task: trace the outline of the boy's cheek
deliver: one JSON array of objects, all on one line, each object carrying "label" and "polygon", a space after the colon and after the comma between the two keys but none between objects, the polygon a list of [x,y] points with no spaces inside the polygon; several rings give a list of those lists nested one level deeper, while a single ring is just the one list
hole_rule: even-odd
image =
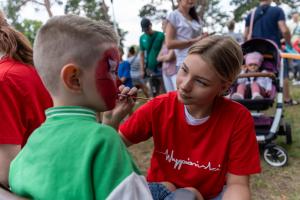
[{"label": "boy's cheek", "polygon": [[102,80],[97,80],[97,88],[99,96],[102,98],[105,104],[107,109],[109,110],[114,108],[116,103],[117,95],[117,88],[115,83],[113,80],[105,79],[100,79]]},{"label": "boy's cheek", "polygon": [[[118,64],[119,58],[118,52],[116,48],[111,48],[104,52],[104,54],[103,59],[99,61],[96,71],[96,84],[99,95],[101,96],[103,100],[106,105],[107,109],[112,109],[115,105],[117,97],[118,90],[117,85],[117,81],[115,76],[111,74],[111,71],[115,71]],[[112,66],[110,61],[115,61],[116,66]]]}]

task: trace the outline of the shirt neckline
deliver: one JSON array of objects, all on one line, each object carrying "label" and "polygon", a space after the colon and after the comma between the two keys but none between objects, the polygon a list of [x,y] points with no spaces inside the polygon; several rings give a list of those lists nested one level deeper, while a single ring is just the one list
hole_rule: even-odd
[{"label": "shirt neckline", "polygon": [[7,55],[5,53],[0,51],[0,60],[1,60]]},{"label": "shirt neckline", "polygon": [[96,114],[96,112],[91,109],[79,106],[56,106],[58,107],[54,107],[50,108],[45,111],[46,117],[47,119],[51,119],[56,118],[54,119],[64,118],[62,119],[69,118],[80,118],[93,121],[97,121]]}]

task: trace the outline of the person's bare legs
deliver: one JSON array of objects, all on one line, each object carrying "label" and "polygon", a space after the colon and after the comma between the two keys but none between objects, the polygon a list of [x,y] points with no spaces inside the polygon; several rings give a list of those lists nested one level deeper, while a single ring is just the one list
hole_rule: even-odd
[{"label": "person's bare legs", "polygon": [[291,98],[289,88],[289,82],[288,78],[284,78],[283,85],[283,94],[284,102],[287,102],[291,100]]},{"label": "person's bare legs", "polygon": [[141,84],[140,87],[142,90],[146,98],[149,98],[150,97],[149,92],[149,90],[147,86],[145,85],[147,84]]}]

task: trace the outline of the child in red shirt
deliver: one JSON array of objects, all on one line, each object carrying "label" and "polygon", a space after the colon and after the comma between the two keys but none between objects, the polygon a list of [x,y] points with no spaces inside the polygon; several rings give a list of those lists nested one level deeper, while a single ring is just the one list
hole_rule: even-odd
[{"label": "child in red shirt", "polygon": [[[249,111],[241,105],[223,97],[239,73],[243,58],[240,46],[230,37],[216,36],[211,36],[200,41],[193,45],[178,72],[176,81],[177,91],[156,97],[142,106],[123,124],[119,128],[120,134],[127,145],[135,144],[153,137],[154,143],[154,148],[151,160],[151,165],[148,171],[147,179],[154,195],[158,195],[160,199],[172,197],[173,191],[179,188],[183,188],[194,191],[198,199],[250,199],[249,175],[260,172],[260,161],[253,120]],[[115,112],[115,118],[119,115]]]}]

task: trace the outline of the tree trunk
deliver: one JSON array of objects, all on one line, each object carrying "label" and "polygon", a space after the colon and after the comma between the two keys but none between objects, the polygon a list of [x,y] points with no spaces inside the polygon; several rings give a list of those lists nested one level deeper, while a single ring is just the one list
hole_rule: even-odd
[{"label": "tree trunk", "polygon": [[110,21],[110,16],[108,14],[108,7],[105,2],[106,1],[102,0],[102,2],[100,2],[100,8],[101,12],[103,15],[103,20],[108,21]]},{"label": "tree trunk", "polygon": [[50,0],[44,0],[44,4],[48,14],[48,15],[50,19],[53,15],[52,11],[51,10],[51,4]]},{"label": "tree trunk", "polygon": [[201,20],[204,21],[204,17],[205,11],[208,5],[208,1],[206,0],[199,0],[200,10],[198,11],[198,15]]}]

